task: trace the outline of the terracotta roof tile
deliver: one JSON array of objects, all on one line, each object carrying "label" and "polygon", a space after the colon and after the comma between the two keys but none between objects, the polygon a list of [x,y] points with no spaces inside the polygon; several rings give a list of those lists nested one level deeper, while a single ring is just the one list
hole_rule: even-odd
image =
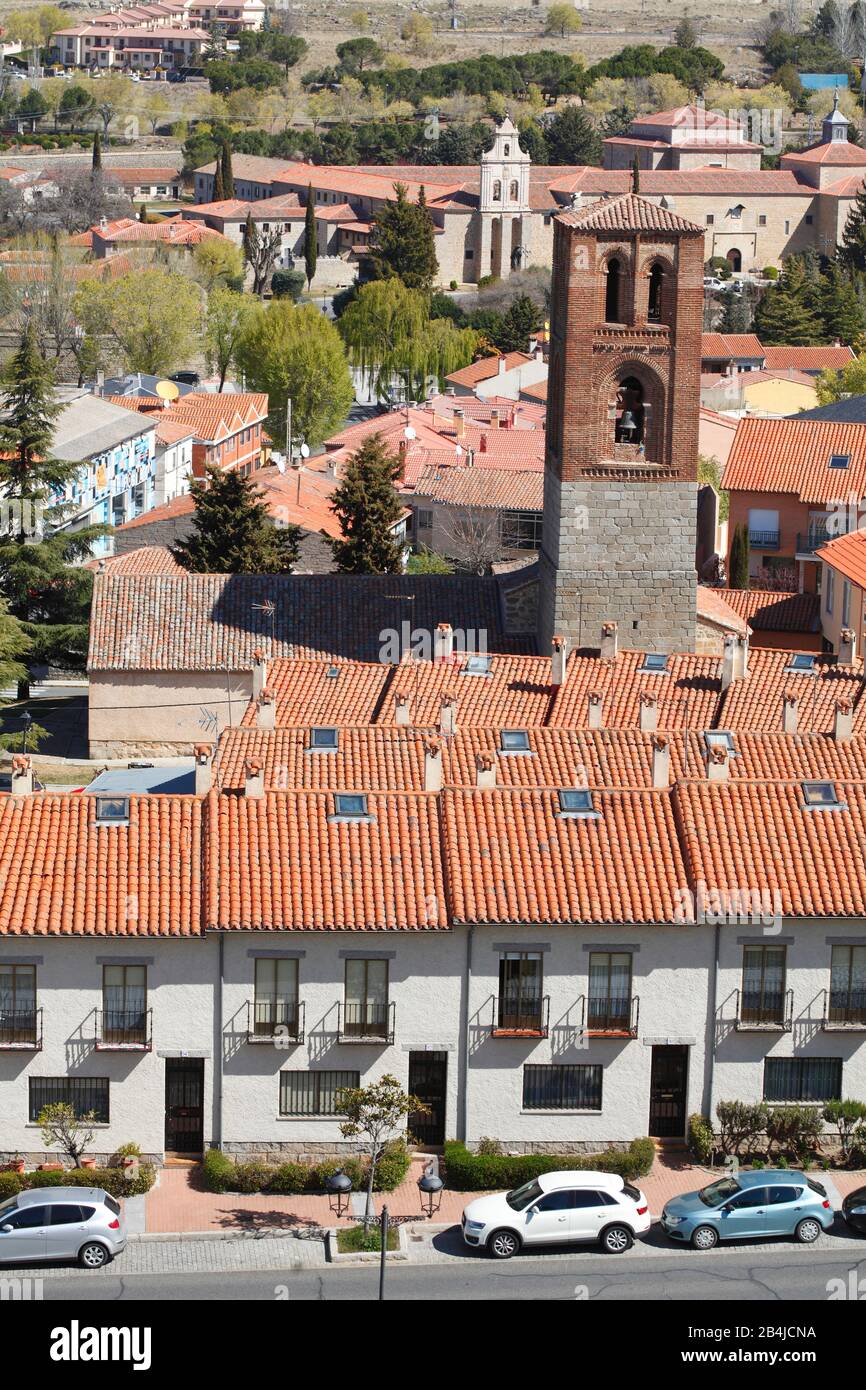
[{"label": "terracotta roof tile", "polygon": [[704,229],[673,212],[633,193],[627,193],[603,198],[585,207],[559,213],[557,219],[572,227],[595,231],[659,232],[671,234],[704,234]]},{"label": "terracotta roof tile", "polygon": [[[841,495],[866,495],[866,425],[814,419],[746,417],[740,420],[724,472],[722,486],[727,490],[794,494],[803,503],[822,504],[834,501]],[[835,455],[849,455],[850,461],[846,470],[830,469],[828,460]]]},{"label": "terracotta roof tile", "polygon": [[834,538],[815,552],[816,558],[823,560],[859,588],[866,589],[866,532],[854,531],[847,534]]},{"label": "terracotta roof tile", "polygon": [[[373,722],[393,668],[383,663],[343,663],[335,665],[327,661],[297,660],[276,660],[268,664],[267,686],[276,701],[276,721],[278,726],[360,724]],[[243,725],[255,725],[255,706],[251,705],[244,714]]]},{"label": "terracotta roof tile", "polygon": [[845,667],[815,656],[814,668],[817,674],[802,674],[788,670],[794,654],[789,651],[758,649],[751,652],[749,658],[749,674],[746,679],[734,681],[725,694],[718,720],[719,726],[726,729],[776,732],[782,729],[783,694],[792,693],[798,700],[798,728],[801,733],[828,733],[833,727],[836,701],[843,698],[851,700],[854,708],[854,730],[866,733],[866,702],[863,698],[863,666]]},{"label": "terracotta roof tile", "polygon": [[811,593],[794,594],[777,591],[722,589],[709,590],[699,585],[699,594],[711,593],[719,597],[756,633],[768,631],[802,633],[812,633],[819,629],[820,596]]},{"label": "terracotta roof tile", "polygon": [[792,369],[815,371],[827,369],[834,370],[842,370],[855,356],[852,347],[826,345],[809,347],[774,346],[763,349],[767,370]]}]

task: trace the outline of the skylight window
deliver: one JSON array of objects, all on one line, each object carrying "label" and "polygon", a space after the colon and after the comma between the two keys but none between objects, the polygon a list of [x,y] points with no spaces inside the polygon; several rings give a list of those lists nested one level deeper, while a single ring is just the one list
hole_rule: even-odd
[{"label": "skylight window", "polygon": [[104,795],[96,795],[96,821],[100,824],[127,824],[129,819],[130,802],[128,797],[120,797]]},{"label": "skylight window", "polygon": [[667,674],[667,656],[662,653],[648,653],[644,654],[643,661],[639,669],[641,673],[663,674]]},{"label": "skylight window", "polygon": [[846,803],[840,800],[834,783],[811,781],[802,783],[803,796],[806,808],[813,810],[846,810]]},{"label": "skylight window", "polygon": [[525,729],[502,729],[500,733],[500,751],[504,753],[517,754],[531,752],[528,733]]},{"label": "skylight window", "polygon": [[729,731],[715,730],[704,732],[705,744],[710,751],[713,747],[721,747],[726,749],[730,757],[737,757],[737,751],[734,744],[733,734]]},{"label": "skylight window", "polygon": [[815,657],[807,653],[796,653],[791,657],[789,662],[784,669],[786,672],[812,675],[816,674]]},{"label": "skylight window", "polygon": [[600,813],[593,806],[591,790],[582,788],[580,789],[564,789],[559,791],[560,817],[567,818],[598,819]]},{"label": "skylight window", "polygon": [[309,751],[337,751],[339,746],[339,730],[335,727],[313,727],[311,730]]},{"label": "skylight window", "polygon": [[331,679],[337,679],[340,675],[340,668],[336,666],[332,665],[328,667],[326,674],[326,678]]},{"label": "skylight window", "polygon": [[851,456],[848,454],[832,454],[829,459],[829,469],[843,470],[848,468]]},{"label": "skylight window", "polygon": [[469,656],[464,667],[462,669],[462,674],[472,676],[489,676],[491,673],[491,659],[489,654],[474,654]]},{"label": "skylight window", "polygon": [[328,819],[339,821],[369,821],[373,818],[368,809],[367,794],[351,793],[337,793],[334,798],[335,810],[334,816]]}]

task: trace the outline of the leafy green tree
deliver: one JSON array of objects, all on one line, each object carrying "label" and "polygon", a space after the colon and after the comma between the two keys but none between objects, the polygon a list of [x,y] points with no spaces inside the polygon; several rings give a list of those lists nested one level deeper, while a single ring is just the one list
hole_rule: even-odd
[{"label": "leafy green tree", "polygon": [[340,43],[336,48],[336,54],[339,61],[344,70],[353,75],[362,71],[365,67],[377,65],[382,62],[384,55],[383,51],[379,44],[369,37],[361,37]]},{"label": "leafy green tree", "polygon": [[792,256],[785,261],[783,272],[776,284],[767,289],[757,307],[754,319],[754,330],[761,342],[767,345],[782,344],[803,346],[819,344],[826,340],[826,332],[816,304],[816,289],[801,258]]},{"label": "leafy green tree", "polygon": [[298,302],[306,282],[305,273],[291,269],[280,269],[273,273],[271,283],[271,293],[276,298],[288,297],[294,302]]},{"label": "leafy green tree", "polygon": [[363,1221],[365,1236],[374,1218],[373,1197],[377,1166],[389,1141],[397,1136],[397,1131],[404,1129],[409,1116],[429,1114],[429,1107],[415,1096],[405,1093],[394,1075],[387,1074],[365,1087],[342,1088],[338,1091],[335,1109],[338,1115],[344,1117],[340,1125],[342,1137],[356,1140],[368,1156],[366,1203]]},{"label": "leafy green tree", "polygon": [[446,557],[423,546],[418,552],[410,556],[406,568],[408,574],[449,574],[454,572],[454,566]]},{"label": "leafy green tree", "polygon": [[582,26],[581,18],[572,4],[558,3],[549,8],[546,15],[545,34],[562,37],[579,32]]},{"label": "leafy green tree", "polygon": [[313,303],[295,304],[284,298],[271,301],[269,305],[255,304],[237,346],[235,360],[250,389],[268,393],[270,405],[272,434],[278,438],[285,431],[286,401],[291,398],[295,437],[301,437],[311,446],[319,444],[343,424],[354,399],[353,383],[343,343],[336,328]]},{"label": "leafy green tree", "polygon": [[862,353],[844,367],[841,372],[830,370],[823,370],[817,379],[816,388],[820,404],[828,404],[850,396],[866,394],[866,353]]},{"label": "leafy green tree", "polygon": [[340,523],[342,538],[329,540],[339,572],[359,574],[402,573],[402,548],[391,529],[402,517],[403,505],[394,485],[400,474],[400,461],[387,451],[381,434],[370,435],[348,461],[341,482],[332,495],[331,508]]},{"label": "leafy green tree", "polygon": [[89,339],[109,338],[119,352],[126,370],[165,376],[187,365],[195,357],[199,342],[202,313],[202,291],[198,285],[181,273],[153,265],[124,275],[112,281],[94,280],[84,282],[77,292],[75,302],[78,320]]},{"label": "leafy green tree", "polygon": [[395,199],[387,201],[375,214],[371,255],[372,271],[375,278],[385,279],[396,275],[408,289],[430,290],[438,272],[433,225],[422,186],[417,203],[413,204],[408,201],[406,186],[395,182]]},{"label": "leafy green tree", "polygon": [[308,187],[305,214],[304,260],[307,283],[309,289],[315,276],[317,262],[318,242],[317,226],[315,212],[315,202],[311,183]]},{"label": "leafy green tree", "polygon": [[744,524],[738,524],[734,529],[731,542],[730,553],[730,569],[728,579],[729,587],[733,589],[746,590],[750,588],[749,567],[749,546],[748,527]]},{"label": "leafy green tree", "polygon": [[267,505],[252,480],[235,470],[226,471],[213,467],[207,470],[205,479],[192,481],[190,489],[194,505],[193,530],[187,539],[172,547],[172,552],[183,568],[196,573],[268,574],[289,574],[298,560],[301,529],[296,526],[277,527],[271,520]]},{"label": "leafy green tree", "polygon": [[0,689],[26,681],[27,675],[22,659],[27,655],[31,645],[20,622],[9,613],[5,598],[0,598]]},{"label": "leafy green tree", "polygon": [[91,119],[95,111],[95,99],[87,89],[78,84],[72,84],[65,90],[58,109],[58,120],[71,128],[76,125],[80,128]]},{"label": "leafy green tree", "polygon": [[402,382],[410,395],[423,398],[440,385],[446,375],[472,362],[479,337],[474,330],[457,327],[451,318],[430,319],[428,297],[420,290],[408,289],[400,279],[395,278],[373,281],[361,287],[338,321],[339,331],[348,349],[350,361],[376,390],[381,400],[392,392],[396,380]]},{"label": "leafy green tree", "polygon": [[205,315],[204,336],[205,358],[209,371],[218,376],[218,391],[222,391],[229,371],[232,367],[237,349],[253,308],[253,302],[249,297],[223,286],[217,286],[209,293]]},{"label": "leafy green tree", "polygon": [[0,596],[30,643],[27,650],[18,652],[27,669],[18,686],[19,698],[27,698],[33,668],[49,663],[68,668],[82,668],[86,654],[91,573],[74,563],[89,556],[93,540],[108,529],[99,525],[76,530],[58,529],[71,510],[69,505],[56,501],[78,473],[79,464],[52,457],[52,439],[61,407],[57,399],[52,366],[41,355],[34,327],[29,324],[2,375],[2,421],[0,425],[0,499],[8,513],[8,524],[0,534]]},{"label": "leafy green tree", "polygon": [[546,138],[551,164],[595,165],[600,163],[602,151],[601,137],[592,120],[582,108],[570,104],[550,121],[546,130]]}]

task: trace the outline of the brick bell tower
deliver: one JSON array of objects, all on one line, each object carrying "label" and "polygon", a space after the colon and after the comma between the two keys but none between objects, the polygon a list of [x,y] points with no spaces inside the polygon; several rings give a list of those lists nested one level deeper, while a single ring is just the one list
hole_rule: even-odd
[{"label": "brick bell tower", "polygon": [[566,634],[572,645],[597,646],[602,622],[617,621],[621,647],[664,652],[694,650],[696,621],[696,507],[703,284],[704,229],[632,193],[608,198],[561,213],[554,220],[551,339],[538,626],[539,651],[549,651],[553,633]]}]

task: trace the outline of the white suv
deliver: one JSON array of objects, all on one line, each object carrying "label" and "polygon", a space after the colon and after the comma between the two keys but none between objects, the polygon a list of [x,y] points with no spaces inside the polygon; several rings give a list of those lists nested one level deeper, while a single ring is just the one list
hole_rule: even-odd
[{"label": "white suv", "polygon": [[499,1193],[481,1197],[469,1203],[462,1215],[462,1234],[467,1245],[485,1249],[495,1258],[506,1259],[517,1253],[522,1246],[597,1241],[607,1253],[617,1254],[628,1251],[635,1237],[649,1230],[651,1221],[647,1199],[639,1189],[624,1182],[622,1176],[592,1171],[562,1171],[544,1174],[507,1193]]}]

